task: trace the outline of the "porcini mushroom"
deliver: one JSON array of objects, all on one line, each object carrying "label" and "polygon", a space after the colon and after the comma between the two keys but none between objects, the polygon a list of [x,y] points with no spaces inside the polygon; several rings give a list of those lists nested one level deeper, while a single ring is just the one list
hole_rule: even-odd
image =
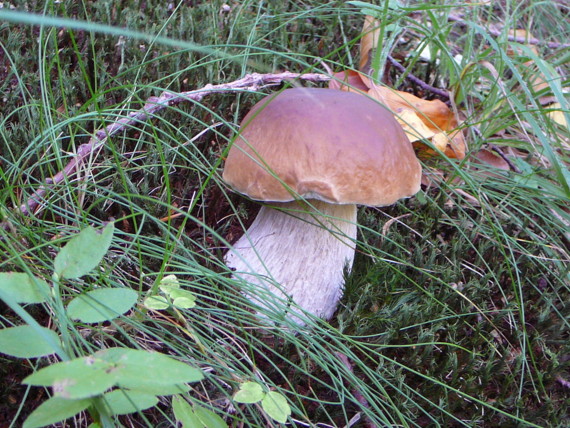
[{"label": "porcini mushroom", "polygon": [[[356,205],[387,206],[402,198],[414,195],[420,189],[421,167],[403,130],[390,112],[373,100],[358,94],[329,89],[293,88],[265,98],[255,105],[242,121],[240,131],[229,151],[222,178],[235,190],[254,200],[267,202],[245,234],[230,248],[225,257],[226,265],[234,270],[234,276],[293,301],[304,310],[325,319],[332,318],[343,292],[345,268],[350,270],[354,257],[357,231]],[[249,292],[247,296],[260,305],[267,307],[258,294]],[[301,323],[295,316],[291,316],[297,323]]]}]

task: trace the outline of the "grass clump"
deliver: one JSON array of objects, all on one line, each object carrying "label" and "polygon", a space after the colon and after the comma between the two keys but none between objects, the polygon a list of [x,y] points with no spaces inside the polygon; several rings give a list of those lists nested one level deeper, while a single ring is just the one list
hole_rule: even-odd
[{"label": "grass clump", "polygon": [[[62,2],[12,3],[17,10],[29,12],[26,23],[0,8],[0,91],[4,97],[0,116],[0,224],[1,272],[19,271],[50,281],[53,260],[69,239],[89,225],[116,224],[110,248],[98,268],[82,277],[63,283],[59,292],[43,303],[22,306],[31,319],[65,337],[70,358],[86,357],[102,349],[120,347],[158,351],[200,368],[206,378],[179,396],[193,409],[204,408],[220,416],[227,425],[276,423],[259,401],[247,404],[233,399],[247,381],[287,398],[294,424],[406,426],[568,426],[569,308],[569,223],[568,126],[554,117],[568,118],[568,8],[560,2],[494,1],[479,6],[437,1],[420,5],[386,1],[386,37],[381,49],[405,66],[406,74],[384,62],[382,81],[430,100],[434,95],[406,77],[408,72],[433,86],[450,90],[470,147],[465,160],[440,157],[423,160],[428,180],[419,196],[384,209],[360,209],[358,252],[341,307],[330,324],[309,319],[310,329],[297,331],[280,324],[262,329],[221,260],[226,249],[254,218],[257,205],[229,192],[220,177],[224,153],[247,109],[263,96],[259,93],[225,93],[174,106],[115,135],[73,175],[50,188],[38,212],[23,216],[19,208],[36,189],[63,168],[93,133],[141,108],[150,97],[232,81],[252,72],[357,69],[363,5],[334,2],[153,3],[123,4]],[[0,372],[5,374],[0,400],[5,422],[16,427],[53,392],[19,384],[26,376],[59,360],[49,356],[22,361],[2,355]],[[94,289],[135,289],[139,303],[116,320],[93,324],[70,319],[65,309],[71,300]],[[161,395],[157,406],[125,416],[111,416],[112,423],[156,426],[179,419],[186,406],[169,395]],[[181,288],[195,296],[195,307],[149,310],[143,303],[146,297],[159,294],[162,279],[174,274]],[[3,302],[0,320],[3,328],[30,323]],[[47,21],[31,12],[60,17],[60,26],[41,25]],[[515,29],[528,31],[515,36],[539,39],[537,44],[513,40]],[[75,425],[87,427],[89,416],[76,416]],[[159,366],[140,376],[160,376]],[[64,19],[77,19],[72,29]]]}]

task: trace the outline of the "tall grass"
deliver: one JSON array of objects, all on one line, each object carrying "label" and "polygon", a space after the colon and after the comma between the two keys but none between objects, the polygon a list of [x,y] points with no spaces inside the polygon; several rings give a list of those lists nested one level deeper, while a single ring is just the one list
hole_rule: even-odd
[{"label": "tall grass", "polygon": [[[87,355],[103,347],[122,346],[159,350],[200,366],[208,377],[187,395],[188,400],[206,404],[233,424],[260,426],[270,423],[257,407],[234,404],[232,396],[243,381],[254,380],[287,396],[297,425],[342,426],[371,422],[379,426],[567,425],[569,344],[569,223],[568,128],[555,123],[548,115],[553,106],[540,101],[550,96],[568,116],[568,47],[548,49],[539,44],[538,54],[508,39],[508,29],[524,28],[542,41],[564,43],[568,38],[567,7],[556,2],[516,2],[507,0],[471,5],[440,1],[391,10],[386,49],[405,63],[409,71],[432,85],[453,90],[471,150],[462,162],[441,157],[425,161],[426,176],[436,178],[417,197],[384,209],[361,208],[358,253],[340,309],[330,324],[307,316],[308,327],[300,329],[280,319],[272,326],[260,326],[236,283],[221,260],[225,251],[255,216],[257,205],[233,194],[221,180],[224,153],[246,111],[262,94],[230,93],[176,106],[113,137],[77,173],[50,190],[39,213],[23,216],[18,209],[38,187],[62,168],[93,132],[143,106],[148,97],[235,80],[250,72],[324,70],[356,67],[362,17],[358,8],[341,2],[278,2],[246,1],[226,9],[222,2],[184,3],[122,2],[15,4],[20,16],[0,8],[1,90],[4,99],[0,117],[0,247],[4,254],[0,268],[45,276],[57,250],[70,235],[89,225],[114,220],[118,230],[104,265],[87,279],[70,283],[62,291],[62,302],[94,287],[130,287],[147,296],[165,274],[173,274],[198,297],[196,309],[155,312],[141,307],[109,325],[58,324],[58,315],[51,306],[26,308],[43,325],[66,329],[75,356]],[[16,372],[16,381],[1,388],[15,427],[37,403],[35,391],[16,386],[29,372],[50,362],[43,358],[25,365],[3,357],[1,372]],[[141,425],[154,426],[174,420],[167,397],[156,409],[129,417]],[[503,151],[516,168],[506,171],[475,161],[482,148]],[[4,306],[0,318],[5,327],[22,321]],[[402,76],[392,71],[392,84],[421,93]],[[535,93],[532,75],[545,76],[546,87]],[[142,376],[160,376],[160,367],[152,367]],[[430,60],[419,56],[427,48]],[[449,19],[461,14],[462,23]],[[28,13],[45,13],[50,19]]]}]

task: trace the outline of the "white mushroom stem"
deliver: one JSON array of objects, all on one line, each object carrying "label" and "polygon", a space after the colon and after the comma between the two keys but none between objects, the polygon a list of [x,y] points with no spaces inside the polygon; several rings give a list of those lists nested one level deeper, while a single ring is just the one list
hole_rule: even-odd
[{"label": "white mushroom stem", "polygon": [[[277,209],[263,206],[249,229],[228,252],[225,257],[226,265],[235,270],[234,276],[267,290],[276,295],[292,300],[305,311],[326,319],[331,318],[343,293],[345,270],[351,268],[354,257],[357,228],[356,223],[356,205],[340,205],[311,200],[312,207],[303,202],[293,202],[273,204]],[[245,293],[248,297],[264,308],[274,307],[266,297],[271,294],[251,291]],[[293,317],[298,324],[299,318]]]}]

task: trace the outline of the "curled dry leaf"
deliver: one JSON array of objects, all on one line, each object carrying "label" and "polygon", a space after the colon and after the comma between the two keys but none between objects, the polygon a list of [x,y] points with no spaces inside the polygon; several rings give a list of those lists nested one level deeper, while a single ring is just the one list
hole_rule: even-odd
[{"label": "curled dry leaf", "polygon": [[372,58],[379,45],[380,29],[381,25],[378,20],[371,16],[366,16],[361,33],[360,54],[359,68],[361,72],[351,71],[340,72],[333,75],[333,79],[329,83],[330,88],[362,93],[376,99],[388,107],[394,114],[406,133],[409,139],[417,148],[420,156],[429,157],[436,155],[436,151],[423,144],[422,140],[430,140],[436,148],[450,158],[464,159],[466,150],[466,143],[462,132],[458,128],[458,121],[455,115],[446,104],[439,100],[427,101],[408,93],[377,85],[366,75],[373,74]]},{"label": "curled dry leaf", "polygon": [[365,82],[362,77],[358,72],[351,70],[347,70],[332,74],[332,78],[329,82],[329,88],[337,90],[344,90],[356,92],[360,92],[364,94],[368,93],[369,87]]},{"label": "curled dry leaf", "polygon": [[415,144],[422,156],[430,157],[436,155],[435,151],[423,144],[421,140],[426,139],[431,140],[432,144],[450,158],[464,159],[466,150],[466,143],[462,132],[458,127],[458,121],[454,113],[441,100],[424,100],[408,93],[373,84],[367,77],[355,71],[344,71],[335,74],[329,84],[329,88],[356,92],[367,95],[378,100],[392,111],[404,129],[410,141]]},{"label": "curled dry leaf", "polygon": [[379,21],[371,16],[365,16],[363,27],[361,32],[362,36],[360,43],[360,55],[359,70],[367,74],[371,74],[372,68],[371,69],[372,56],[378,47],[379,37]]}]

